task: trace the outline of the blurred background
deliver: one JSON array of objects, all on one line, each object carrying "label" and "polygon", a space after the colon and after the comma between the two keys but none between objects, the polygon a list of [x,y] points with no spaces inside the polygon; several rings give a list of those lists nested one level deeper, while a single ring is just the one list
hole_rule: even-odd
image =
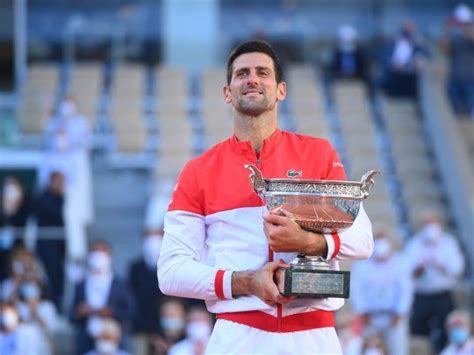
[{"label": "blurred background", "polygon": [[351,298],[337,315],[337,326],[345,353],[432,354],[445,349],[447,354],[474,353],[472,330],[474,272],[473,189],[474,46],[473,1],[438,0],[106,0],[84,1],[62,0],[2,0],[0,7],[0,354],[82,354],[89,351],[102,354],[193,354],[203,352],[213,321],[200,301],[172,299],[161,294],[156,283],[156,263],[162,238],[163,218],[175,180],[185,162],[232,134],[232,113],[222,100],[227,55],[236,44],[249,39],[265,39],[275,47],[283,63],[289,96],[280,105],[279,121],[282,129],[328,138],[339,151],[350,179],[358,181],[367,170],[378,169],[382,172],[365,207],[373,223],[376,240],[374,257],[366,261],[343,265],[352,271]]}]

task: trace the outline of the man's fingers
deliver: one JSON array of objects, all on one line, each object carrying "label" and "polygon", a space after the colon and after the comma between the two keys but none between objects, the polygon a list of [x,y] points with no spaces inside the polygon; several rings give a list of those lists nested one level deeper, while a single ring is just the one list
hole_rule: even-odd
[{"label": "man's fingers", "polygon": [[278,215],[274,213],[270,213],[270,214],[263,216],[263,217],[265,221],[274,225],[281,226],[286,225],[284,224],[288,223],[288,217]]}]

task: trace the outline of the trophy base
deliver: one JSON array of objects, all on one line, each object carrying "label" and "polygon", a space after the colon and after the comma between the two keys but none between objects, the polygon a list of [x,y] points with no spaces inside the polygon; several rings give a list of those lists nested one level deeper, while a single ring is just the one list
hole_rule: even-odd
[{"label": "trophy base", "polygon": [[303,268],[291,265],[288,269],[281,268],[276,272],[277,285],[281,294],[285,296],[294,296],[302,298],[323,298],[327,297],[344,298],[349,298],[350,282],[350,271],[340,271],[313,269]]}]

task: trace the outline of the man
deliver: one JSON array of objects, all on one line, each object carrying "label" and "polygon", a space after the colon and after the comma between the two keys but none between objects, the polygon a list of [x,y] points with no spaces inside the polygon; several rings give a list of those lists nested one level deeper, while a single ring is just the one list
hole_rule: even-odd
[{"label": "man", "polygon": [[466,310],[460,309],[456,309],[449,314],[446,321],[446,326],[448,334],[449,342],[447,347],[442,350],[441,355],[474,354],[474,338],[471,334],[471,318],[470,313]]},{"label": "man", "polygon": [[136,303],[136,312],[132,324],[134,351],[135,355],[146,355],[150,354],[151,340],[154,335],[158,334],[160,321],[159,314],[160,306],[164,300],[156,282],[156,268],[162,240],[162,232],[157,230],[152,230],[147,232],[143,239],[142,250],[142,256],[133,261],[129,269],[129,280],[130,289],[134,296]]},{"label": "man", "polygon": [[165,218],[165,234],[158,265],[159,286],[164,293],[177,296],[204,299],[209,311],[217,314],[217,321],[207,347],[207,353],[235,354],[250,353],[342,353],[334,327],[333,311],[344,305],[342,299],[293,299],[281,295],[273,279],[276,270],[300,252],[326,257],[332,269],[340,269],[336,257],[340,259],[368,258],[373,247],[370,221],[362,208],[352,228],[340,234],[321,235],[304,231],[291,219],[274,214],[263,215],[262,201],[251,189],[245,164],[255,164],[261,169],[264,177],[283,178],[292,170],[298,171],[301,178],[342,180],[347,177],[336,152],[326,140],[280,131],[277,126],[278,103],[286,97],[286,84],[283,80],[279,61],[271,46],[264,42],[254,41],[239,45],[230,55],[227,67],[227,84],[223,90],[225,102],[233,106],[234,136],[215,146],[201,156],[188,162],[180,175]]},{"label": "man", "polygon": [[190,355],[188,354],[200,355],[204,354],[212,329],[212,320],[210,314],[204,309],[200,307],[195,307],[189,311],[187,318],[186,334],[186,338],[173,345],[169,350],[169,355]]},{"label": "man", "polygon": [[72,320],[75,325],[77,330],[76,347],[77,354],[83,354],[87,351],[93,348],[93,338],[97,336],[100,329],[100,319],[104,317],[111,317],[119,321],[121,328],[124,333],[128,332],[129,324],[133,316],[134,306],[133,300],[126,283],[125,283],[115,276],[112,267],[112,252],[109,244],[104,241],[96,241],[92,243],[88,257],[88,271],[85,280],[76,286],[74,298]]},{"label": "man", "polygon": [[455,308],[452,292],[464,269],[464,257],[455,238],[444,230],[440,215],[434,212],[429,211],[424,213],[422,218],[423,224],[420,230],[407,244],[405,254],[410,262],[414,278],[415,295],[411,320],[411,330],[412,334],[430,337],[436,352],[440,352],[447,343],[447,335],[444,327],[447,316]]},{"label": "man", "polygon": [[409,326],[408,317],[413,299],[413,288],[411,276],[400,255],[395,254],[392,250],[392,242],[385,230],[381,229],[374,233],[374,252],[372,258],[354,264],[352,276],[351,303],[355,312],[362,316],[365,336],[378,334],[382,336],[389,354],[400,355],[409,354]]}]

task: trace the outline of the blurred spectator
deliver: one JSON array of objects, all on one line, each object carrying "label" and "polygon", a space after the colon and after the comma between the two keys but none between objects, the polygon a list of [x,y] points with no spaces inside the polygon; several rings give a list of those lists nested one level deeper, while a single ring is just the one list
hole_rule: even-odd
[{"label": "blurred spectator", "polygon": [[[58,235],[42,235],[40,230],[39,238],[36,243],[36,251],[44,266],[48,275],[50,295],[56,306],[60,308],[64,285],[64,274],[65,246],[64,231],[60,231]],[[48,186],[40,195],[36,201],[34,208],[38,226],[43,227],[60,227],[64,226],[63,219],[64,191],[64,176],[59,172],[53,172],[50,176],[50,181]]]},{"label": "blurred spectator", "polygon": [[6,176],[1,187],[0,194],[0,281],[4,279],[7,275],[6,270],[7,272],[8,255],[14,244],[21,244],[20,240],[15,240],[16,236],[15,227],[25,227],[30,211],[30,204],[24,187],[20,180],[14,176]]},{"label": "blurred spectator", "polygon": [[65,181],[65,176],[60,172],[54,171],[49,175],[49,182],[46,188],[41,193],[35,203],[35,215],[37,219],[38,226],[64,226],[63,215]]},{"label": "blurred spectator", "polygon": [[150,355],[152,335],[157,335],[159,331],[159,310],[164,297],[158,287],[157,280],[157,263],[162,240],[162,231],[150,231],[144,238],[142,246],[142,256],[131,264],[129,272],[129,283],[137,305],[135,316],[133,320],[132,329],[134,336],[134,353],[137,355]]},{"label": "blurred spectator", "polygon": [[59,105],[58,114],[50,119],[47,124],[45,130],[47,147],[54,149],[57,143],[54,137],[57,132],[65,132],[68,138],[68,145],[73,150],[85,148],[85,149],[89,149],[91,141],[90,125],[86,118],[79,113],[72,97],[66,96]]},{"label": "blurred spectator", "polygon": [[161,305],[160,312],[160,320],[161,334],[153,337],[153,355],[162,355],[167,354],[171,346],[179,341],[183,340],[186,322],[185,321],[185,308],[183,303],[177,299],[169,299]]},{"label": "blurred spectator", "polygon": [[74,296],[72,320],[76,326],[77,334],[77,345],[76,350],[78,354],[82,354],[93,348],[94,325],[97,321],[97,317],[111,317],[119,321],[123,332],[127,334],[129,328],[129,324],[133,316],[133,301],[127,285],[115,276],[112,269],[112,258],[110,246],[105,241],[97,241],[92,243],[88,257],[88,271],[85,280],[77,285]]},{"label": "blurred spectator", "polygon": [[365,337],[362,347],[361,355],[385,355],[386,353],[383,343],[383,342],[382,338],[376,335]]},{"label": "blurred spectator", "polygon": [[401,97],[410,97],[417,98],[418,74],[423,62],[423,59],[427,57],[428,53],[417,33],[416,26],[414,22],[410,20],[404,20],[401,30],[399,34],[390,45],[384,59],[384,70],[381,85],[386,94],[390,96]]},{"label": "blurred spectator", "polygon": [[121,337],[122,336],[121,332],[120,325],[117,321],[112,318],[99,318],[98,321],[97,334],[94,338],[94,349],[86,353],[86,355],[130,355],[130,353],[120,349]]},{"label": "blurred spectator", "polygon": [[471,64],[474,63],[474,27],[472,11],[466,4],[459,4],[454,10],[453,16],[449,18],[446,24],[446,33],[441,42],[441,48],[448,54],[449,60],[449,78],[447,86],[448,95],[455,113],[462,119],[466,121],[473,118],[474,112],[474,71]]},{"label": "blurred spectator", "polygon": [[186,338],[173,345],[169,350],[169,355],[204,355],[206,347],[212,331],[213,324],[210,313],[203,308],[194,308],[190,310],[187,318],[186,333]]},{"label": "blurred spectator", "polygon": [[416,335],[429,336],[434,348],[438,353],[446,344],[447,338],[444,325],[447,316],[454,308],[452,292],[464,268],[464,258],[456,240],[453,236],[444,231],[440,217],[437,213],[427,212],[423,218],[423,224],[420,230],[407,244],[405,253],[410,263],[415,281],[415,298],[412,311],[411,326],[411,332]]},{"label": "blurred spectator", "polygon": [[34,281],[25,281],[20,284],[19,289],[19,300],[17,303],[17,308],[19,312],[21,322],[29,327],[30,333],[34,333],[36,339],[38,339],[37,346],[41,349],[40,353],[45,355],[53,353],[53,339],[54,333],[57,329],[58,325],[57,311],[53,303],[45,298],[45,293],[38,282]]},{"label": "blurred spectator", "polygon": [[367,53],[359,41],[357,32],[355,28],[349,25],[341,25],[338,30],[338,42],[331,60],[331,71],[333,78],[353,78],[362,80],[367,83],[369,82],[369,67]]},{"label": "blurred spectator", "polygon": [[362,325],[361,318],[356,316],[351,313],[344,314],[342,313],[336,313],[337,318],[336,321],[338,338],[339,338],[341,345],[342,351],[344,355],[360,355],[363,343],[362,332]]},{"label": "blurred spectator", "polygon": [[354,264],[352,276],[352,289],[351,300],[354,312],[362,316],[364,327],[363,336],[381,335],[384,340],[389,354],[398,355],[408,354],[409,339],[408,318],[413,299],[413,284],[410,273],[404,262],[399,255],[395,254],[393,250],[392,242],[384,230],[378,230],[374,235],[374,252],[371,258]]},{"label": "blurred spectator", "polygon": [[4,227],[8,226],[15,227],[21,227],[25,226],[27,218],[29,214],[29,203],[24,186],[18,178],[14,176],[7,176],[3,182],[0,216],[0,227]]},{"label": "blurred spectator", "polygon": [[22,246],[18,246],[11,250],[8,272],[9,276],[0,284],[0,296],[3,301],[12,302],[16,302],[19,298],[20,285],[24,282],[34,282],[44,288],[46,284],[46,276],[43,267],[40,262],[31,251]]},{"label": "blurred spectator", "polygon": [[4,303],[0,303],[0,354],[17,355],[32,354],[30,355],[39,354],[33,347],[27,336],[28,334],[24,332],[22,327],[20,327],[19,319],[19,315],[16,309],[12,304]]},{"label": "blurred spectator", "polygon": [[85,258],[87,241],[85,228],[93,219],[92,178],[89,157],[89,152],[91,137],[90,127],[87,119],[78,113],[74,101],[67,96],[59,106],[58,114],[49,121],[46,128],[46,140],[48,151],[44,162],[40,170],[40,184],[44,187],[52,171],[60,171],[65,177],[66,183],[65,187],[64,218],[67,242],[67,253],[70,261]]},{"label": "blurred spectator", "polygon": [[468,311],[458,309],[451,312],[447,317],[446,324],[449,342],[447,347],[441,352],[441,355],[455,355],[474,354],[474,338],[471,334],[471,317]]}]

